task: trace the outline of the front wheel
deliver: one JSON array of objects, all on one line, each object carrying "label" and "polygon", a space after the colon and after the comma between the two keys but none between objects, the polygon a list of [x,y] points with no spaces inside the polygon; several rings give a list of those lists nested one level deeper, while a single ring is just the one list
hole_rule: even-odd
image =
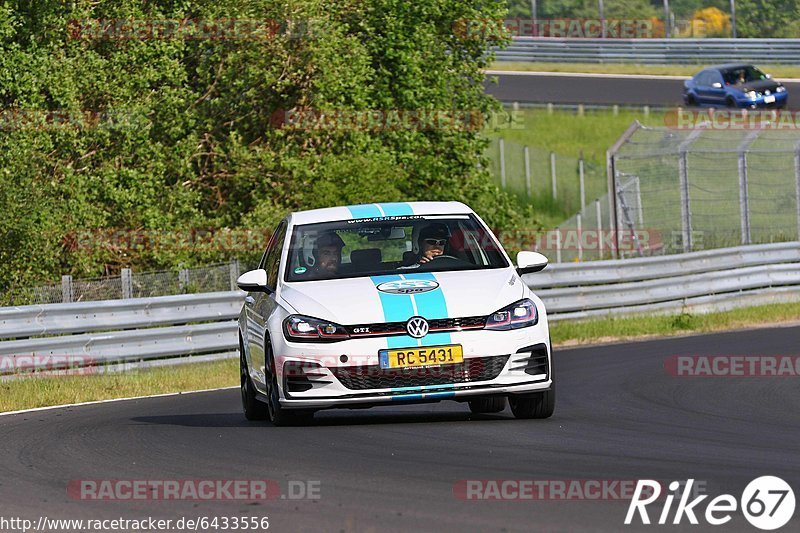
[{"label": "front wheel", "polygon": [[250,378],[242,344],[240,338],[240,385],[242,405],[245,418],[251,421],[265,420],[268,417],[267,406],[256,398],[256,391]]},{"label": "front wheel", "polygon": [[310,410],[290,410],[281,406],[280,401],[280,395],[276,373],[275,363],[272,354],[271,348],[268,344],[265,355],[269,373],[267,376],[267,395],[268,401],[266,406],[269,418],[273,425],[280,426],[298,425],[311,422],[313,418],[314,412]]},{"label": "front wheel", "polygon": [[499,396],[491,396],[489,397],[483,397],[474,399],[469,401],[469,408],[473,414],[479,414],[498,413],[504,410],[506,405],[506,401],[505,397]]},{"label": "front wheel", "polygon": [[510,408],[515,418],[522,419],[543,419],[548,418],[553,415],[555,404],[555,381],[549,390],[525,396],[510,396],[509,399]]}]

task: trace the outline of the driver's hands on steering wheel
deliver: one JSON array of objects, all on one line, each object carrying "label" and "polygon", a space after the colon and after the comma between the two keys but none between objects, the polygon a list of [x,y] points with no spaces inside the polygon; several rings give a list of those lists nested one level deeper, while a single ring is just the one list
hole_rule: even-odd
[{"label": "driver's hands on steering wheel", "polygon": [[430,249],[422,254],[418,262],[420,264],[424,264],[429,262],[434,259],[434,258],[443,254],[443,250],[439,249]]}]

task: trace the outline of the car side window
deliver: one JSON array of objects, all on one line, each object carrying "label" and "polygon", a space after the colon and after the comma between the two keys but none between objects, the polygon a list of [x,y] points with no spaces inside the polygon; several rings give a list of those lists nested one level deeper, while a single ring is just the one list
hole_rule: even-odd
[{"label": "car side window", "polygon": [[718,83],[723,84],[723,80],[722,77],[719,72],[714,71],[710,71],[709,76],[708,85],[713,85],[714,83]]},{"label": "car side window", "polygon": [[267,284],[270,288],[275,289],[277,285],[277,281],[279,273],[280,259],[287,228],[287,224],[284,219],[279,225],[273,235],[266,253],[266,259],[264,268],[267,272]]}]

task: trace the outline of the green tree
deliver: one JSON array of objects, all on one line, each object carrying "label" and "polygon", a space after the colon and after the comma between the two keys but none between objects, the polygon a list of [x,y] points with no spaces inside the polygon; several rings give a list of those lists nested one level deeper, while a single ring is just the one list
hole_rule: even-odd
[{"label": "green tree", "polygon": [[757,38],[800,38],[800,0],[737,0],[736,5],[736,23],[738,35],[742,37]]},{"label": "green tree", "polygon": [[[503,35],[480,34],[466,37],[456,31],[458,21],[504,18],[505,3],[464,0],[215,0],[118,0],[112,1],[0,0],[0,165],[0,242],[0,291],[59,278],[64,272],[82,276],[116,272],[122,266],[145,268],[189,265],[228,258],[226,250],[140,246],[130,249],[88,239],[96,231],[187,231],[193,228],[268,229],[289,210],[348,203],[400,200],[461,200],[469,203],[496,228],[536,226],[535,220],[492,184],[483,155],[486,143],[478,129],[450,127],[384,129],[299,127],[282,119],[299,110],[338,115],[369,110],[456,110],[485,117],[501,107],[483,91],[481,68],[487,66],[486,48],[504,43]],[[249,38],[155,38],[134,34],[125,40],[103,38],[95,21],[141,21],[146,19],[273,21],[254,28]],[[256,256],[261,245],[254,242],[251,253]]]}]

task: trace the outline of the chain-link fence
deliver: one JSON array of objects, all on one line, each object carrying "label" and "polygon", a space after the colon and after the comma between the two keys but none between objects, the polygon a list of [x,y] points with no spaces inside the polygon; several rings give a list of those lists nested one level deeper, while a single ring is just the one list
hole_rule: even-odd
[{"label": "chain-link fence", "polygon": [[[748,122],[739,118],[728,122],[714,121],[685,129],[645,127],[635,122],[610,152],[609,164],[614,176],[616,193],[614,226],[621,231],[636,231],[648,239],[648,253],[676,253],[749,244],[800,240],[800,132],[795,128],[779,128],[780,122],[762,123],[755,127],[744,127]],[[638,183],[637,202],[626,202],[623,185],[634,177]]]},{"label": "chain-link fence", "polygon": [[235,282],[240,273],[256,267],[258,265],[233,260],[228,263],[219,263],[196,268],[143,272],[136,272],[129,269],[122,269],[121,274],[116,276],[82,279],[74,279],[70,276],[62,276],[61,283],[53,283],[36,287],[16,289],[0,296],[0,305],[24,305],[92,301],[163,296],[181,294],[236,290]]},{"label": "chain-link fence", "polygon": [[594,198],[606,192],[605,169],[600,166],[585,162],[579,158],[565,156],[498,138],[492,138],[485,154],[490,162],[489,171],[502,188],[513,193],[523,200],[535,204],[540,203],[555,204],[567,213],[575,212],[583,204],[581,196],[581,177],[583,173],[584,198]]}]

